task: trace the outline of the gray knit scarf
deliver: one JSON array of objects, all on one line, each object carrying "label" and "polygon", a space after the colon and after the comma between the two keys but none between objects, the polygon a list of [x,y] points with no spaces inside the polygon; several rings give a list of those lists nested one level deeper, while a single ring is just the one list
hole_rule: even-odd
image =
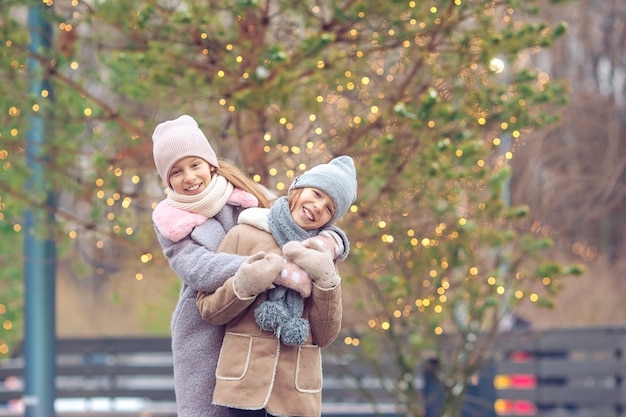
[{"label": "gray knit scarf", "polygon": [[[297,346],[302,344],[307,340],[310,329],[308,321],[301,317],[304,309],[304,301],[298,292],[280,285],[268,290],[268,299],[257,306],[254,312],[255,321],[263,331],[272,331],[281,342],[289,346]],[[280,247],[291,241],[301,241],[319,234],[320,229],[311,230],[307,231],[298,226],[293,219],[290,211],[287,197],[281,197],[273,203],[268,215],[268,221],[270,232]]]},{"label": "gray knit scarf", "polygon": [[283,196],[274,202],[269,212],[268,220],[270,231],[276,241],[280,247],[291,241],[302,241],[310,237],[317,236],[321,231],[321,229],[306,230],[297,225],[293,219],[289,206],[287,197]]}]

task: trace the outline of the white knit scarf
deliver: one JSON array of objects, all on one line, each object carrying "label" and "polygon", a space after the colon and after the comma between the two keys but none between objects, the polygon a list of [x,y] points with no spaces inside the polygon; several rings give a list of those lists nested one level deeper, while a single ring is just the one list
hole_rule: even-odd
[{"label": "white knit scarf", "polygon": [[183,195],[176,193],[173,189],[169,188],[166,200],[168,204],[176,208],[194,213],[203,215],[210,219],[222,210],[231,195],[234,188],[233,184],[222,176],[215,174],[206,188],[199,194],[191,196]]}]

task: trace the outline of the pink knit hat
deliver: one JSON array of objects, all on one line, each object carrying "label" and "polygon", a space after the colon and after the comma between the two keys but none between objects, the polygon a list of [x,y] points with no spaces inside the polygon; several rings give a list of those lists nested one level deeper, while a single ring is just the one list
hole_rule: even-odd
[{"label": "pink knit hat", "polygon": [[176,119],[163,122],[157,125],[152,136],[153,144],[153,156],[156,167],[159,174],[164,183],[170,186],[168,179],[171,168],[180,160],[185,157],[194,156],[202,158],[214,167],[219,167],[216,154],[212,148],[203,132],[199,129],[198,124],[190,115],[182,115]]}]

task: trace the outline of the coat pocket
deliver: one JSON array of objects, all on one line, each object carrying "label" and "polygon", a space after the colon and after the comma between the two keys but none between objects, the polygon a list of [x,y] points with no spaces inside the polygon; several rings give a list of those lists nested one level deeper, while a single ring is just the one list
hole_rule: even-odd
[{"label": "coat pocket", "polygon": [[304,345],[298,347],[295,381],[296,388],[299,392],[308,393],[316,393],[321,391],[322,387],[322,373],[321,350],[318,346],[310,345]]},{"label": "coat pocket", "polygon": [[226,332],[220,352],[220,355],[216,371],[216,378],[224,380],[241,380],[245,375],[249,367],[252,347],[252,337],[242,334],[235,334]]}]

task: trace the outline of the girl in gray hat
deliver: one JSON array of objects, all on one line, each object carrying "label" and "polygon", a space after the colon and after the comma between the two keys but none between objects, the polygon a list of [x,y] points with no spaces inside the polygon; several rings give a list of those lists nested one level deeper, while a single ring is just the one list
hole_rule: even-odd
[{"label": "girl in gray hat", "polygon": [[[230,407],[230,417],[241,416],[319,416],[321,412],[322,373],[321,368],[321,349],[334,341],[340,332],[342,311],[340,278],[335,268],[333,256],[324,248],[307,239],[318,235],[344,215],[355,200],[357,188],[356,174],[352,158],[343,155],[326,164],[318,165],[295,179],[287,196],[279,198],[270,209],[247,209],[239,216],[239,224],[229,231],[217,251],[251,256],[227,282],[214,292],[200,292],[196,299],[202,318],[215,325],[226,324],[226,330],[216,374],[217,379],[212,403]],[[305,270],[313,281],[310,295],[277,285],[273,277],[282,269],[282,255]]]},{"label": "girl in gray hat", "polygon": [[[268,198],[253,181],[235,167],[218,159],[207,139],[192,116],[184,115],[176,119],[159,123],[153,134],[153,157],[158,172],[167,189],[167,197],[157,205],[152,216],[157,237],[170,266],[183,283],[171,323],[175,387],[178,417],[223,417],[228,415],[227,408],[212,405],[211,396],[215,382],[215,370],[223,335],[223,326],[212,325],[202,320],[195,303],[197,291],[214,291],[238,270],[248,257],[215,252],[228,230],[236,224],[239,213],[246,207],[269,207]],[[309,277],[302,270],[290,263],[284,265],[282,272],[275,277],[277,284],[289,286],[294,276],[298,277],[295,287],[302,288]],[[337,245],[339,259],[347,256],[348,246]],[[335,228],[335,236],[344,237],[343,232]],[[335,239],[326,239],[326,245],[335,245]]]}]

